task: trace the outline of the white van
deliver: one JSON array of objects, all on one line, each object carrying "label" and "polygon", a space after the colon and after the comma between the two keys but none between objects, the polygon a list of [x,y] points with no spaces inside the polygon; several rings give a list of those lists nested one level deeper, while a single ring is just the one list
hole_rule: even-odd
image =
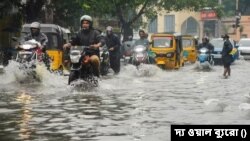
[{"label": "white van", "polygon": [[239,48],[238,49],[240,53],[240,57],[241,56],[246,60],[250,60],[250,38],[242,38],[241,40],[240,38],[239,44]]}]

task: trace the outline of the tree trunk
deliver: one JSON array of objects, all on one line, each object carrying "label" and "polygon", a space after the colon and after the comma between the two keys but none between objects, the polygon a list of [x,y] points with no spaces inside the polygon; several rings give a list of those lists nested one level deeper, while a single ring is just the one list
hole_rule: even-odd
[{"label": "tree trunk", "polygon": [[123,23],[122,24],[122,28],[123,42],[127,41],[129,38],[127,37],[132,36],[133,38],[133,28],[132,30],[131,25],[126,22],[125,22]]},{"label": "tree trunk", "polygon": [[25,10],[26,14],[25,12],[26,18],[26,22],[30,23],[31,22],[35,21],[39,21],[41,17],[41,12],[42,8],[46,1],[44,0],[28,0],[26,4]]}]

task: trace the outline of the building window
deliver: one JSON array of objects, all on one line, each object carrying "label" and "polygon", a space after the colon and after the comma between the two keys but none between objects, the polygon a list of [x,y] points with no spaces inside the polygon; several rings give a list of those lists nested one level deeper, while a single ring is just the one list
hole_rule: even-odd
[{"label": "building window", "polygon": [[164,31],[167,32],[175,32],[175,15],[165,15],[164,18],[164,24],[165,26]]},{"label": "building window", "polygon": [[157,17],[153,18],[150,22],[148,26],[148,32],[151,33],[157,33]]},{"label": "building window", "polygon": [[187,32],[190,33],[197,33],[197,30],[198,24],[194,18],[188,18],[187,21]]},{"label": "building window", "polygon": [[199,25],[197,21],[192,17],[189,17],[184,23],[183,21],[182,28],[182,32],[181,30],[182,34],[199,35],[198,34],[199,30],[198,32]]}]

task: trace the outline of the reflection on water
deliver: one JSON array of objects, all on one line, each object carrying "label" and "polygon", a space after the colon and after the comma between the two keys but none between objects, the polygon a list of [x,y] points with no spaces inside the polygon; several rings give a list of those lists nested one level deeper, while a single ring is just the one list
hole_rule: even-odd
[{"label": "reflection on water", "polygon": [[[128,65],[122,67],[122,71],[119,75],[103,77],[100,81],[99,87],[87,91],[83,90],[78,90],[72,91],[72,87],[68,86],[66,77],[50,74],[39,84],[13,85],[17,83],[0,82],[0,84],[7,84],[11,87],[0,87],[0,139],[9,141],[14,140],[69,140],[110,141],[114,140],[125,141],[170,141],[170,124],[177,124],[250,124],[249,113],[249,87],[250,80],[245,78],[249,77],[248,69],[250,66],[249,62],[240,61],[232,66],[232,76],[228,79],[221,79],[221,75],[223,71],[223,66],[215,66],[212,71],[197,71],[194,65],[188,65],[178,70],[163,71],[154,66],[142,66],[139,71],[134,66]],[[12,78],[6,75],[5,78]]]},{"label": "reflection on water", "polygon": [[30,121],[32,117],[31,112],[31,108],[29,106],[32,100],[32,97],[28,94],[27,94],[24,92],[22,92],[17,98],[16,100],[20,102],[22,104],[21,111],[21,120],[19,121],[17,121],[20,127],[19,126],[20,130],[19,137],[22,139],[29,139],[31,134],[31,128],[29,124]]}]

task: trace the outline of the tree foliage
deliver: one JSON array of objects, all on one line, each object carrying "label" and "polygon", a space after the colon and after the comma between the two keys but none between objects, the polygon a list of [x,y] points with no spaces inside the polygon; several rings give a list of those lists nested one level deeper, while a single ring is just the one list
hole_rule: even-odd
[{"label": "tree foliage", "polygon": [[[222,7],[223,11],[223,16],[226,17],[230,17],[235,16],[236,12],[236,0],[223,0],[222,3],[223,9]],[[248,0],[239,0],[238,3],[239,1],[238,5],[238,9],[241,13],[241,15],[250,15],[250,1]]]},{"label": "tree foliage", "polygon": [[[159,10],[173,11],[179,11],[185,9],[196,11],[200,10],[200,8],[208,6],[213,7],[219,3],[214,0],[104,0],[100,1],[94,0],[90,0],[87,7],[88,13],[101,17],[106,16],[116,17],[120,22],[122,28],[126,37],[132,34],[132,29],[137,21],[142,17],[142,15],[146,16],[149,19],[156,16]],[[86,1],[84,0],[79,0],[80,3],[85,4],[85,7],[81,7],[86,10]]]},{"label": "tree foliage", "polygon": [[70,1],[66,0],[60,1],[62,0],[52,0],[52,2],[50,6],[54,9],[54,21],[52,21],[56,24],[66,27],[74,28],[75,30],[78,26],[79,28],[79,19],[80,17],[84,12],[78,0],[72,0]]},{"label": "tree foliage", "polygon": [[239,0],[239,9],[242,15],[250,15],[250,1],[248,0]]},{"label": "tree foliage", "polygon": [[44,13],[44,7],[53,9],[54,17],[54,22],[63,25],[76,25],[77,21],[82,14],[88,14],[95,17],[101,17],[105,18],[110,17],[118,19],[124,31],[128,29],[130,30],[134,27],[136,22],[140,21],[140,18],[144,15],[150,19],[151,18],[157,15],[157,11],[164,9],[168,11],[176,10],[175,11],[184,9],[199,10],[200,8],[211,4],[211,0],[158,0],[96,0],[75,0],[67,1],[51,0],[51,4],[48,4],[48,0],[27,0],[27,4],[22,4],[20,0],[3,0],[0,4],[1,10],[2,8],[4,12],[10,10],[12,5],[19,7],[19,10],[23,15],[26,22],[30,22],[36,20],[43,19]]}]

